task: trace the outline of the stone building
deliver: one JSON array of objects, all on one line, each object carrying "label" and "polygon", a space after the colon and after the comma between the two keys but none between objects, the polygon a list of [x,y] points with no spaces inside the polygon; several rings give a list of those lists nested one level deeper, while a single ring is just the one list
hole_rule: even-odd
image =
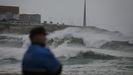
[{"label": "stone building", "polygon": [[40,24],[41,22],[41,18],[40,14],[20,14],[20,17],[19,15],[21,23],[28,24]]},{"label": "stone building", "polygon": [[19,20],[19,7],[13,6],[0,6],[0,21],[4,22],[4,21],[8,22],[12,22],[18,20]]}]

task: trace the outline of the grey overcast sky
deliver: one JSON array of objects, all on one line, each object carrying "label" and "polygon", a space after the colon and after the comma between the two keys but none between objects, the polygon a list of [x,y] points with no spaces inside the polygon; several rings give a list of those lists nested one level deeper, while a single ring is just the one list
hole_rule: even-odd
[{"label": "grey overcast sky", "polygon": [[[111,30],[121,31],[122,33],[133,36],[133,0],[87,0],[87,23],[88,25],[95,26]],[[34,14],[38,13],[42,15],[42,21],[47,20],[45,21],[49,21],[51,20],[55,23],[59,22],[60,23],[71,24],[78,25],[82,25],[83,11],[83,1],[85,0],[0,0],[0,5],[9,5],[20,6],[20,13],[27,13]]]}]

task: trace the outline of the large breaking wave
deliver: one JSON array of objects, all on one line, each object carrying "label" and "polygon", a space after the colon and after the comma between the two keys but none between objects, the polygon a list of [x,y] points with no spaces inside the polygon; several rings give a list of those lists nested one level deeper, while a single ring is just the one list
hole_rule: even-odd
[{"label": "large breaking wave", "polygon": [[72,28],[67,28],[63,30],[57,31],[54,32],[49,35],[48,36],[49,41],[48,42],[49,45],[57,55],[59,57],[75,58],[79,58],[100,59],[110,59],[120,57],[133,57],[133,46],[132,41],[133,43],[133,39],[132,37],[124,36],[122,33],[114,31],[109,31],[104,29],[100,29],[95,27],[88,27],[84,28],[78,27],[70,27]]},{"label": "large breaking wave", "polygon": [[[119,32],[110,31],[93,27],[84,28],[74,27],[70,27],[72,28],[67,28],[63,30],[57,31],[54,32],[48,35],[48,46],[50,47],[57,57],[69,60],[78,59],[94,59],[107,60],[119,58],[124,57],[128,57],[132,58],[133,56],[133,44],[132,46],[133,39],[130,37],[125,36],[123,35]],[[28,35],[23,35],[5,34],[1,34],[0,37],[0,61],[9,62],[20,62],[25,51],[30,44],[28,37]]]}]

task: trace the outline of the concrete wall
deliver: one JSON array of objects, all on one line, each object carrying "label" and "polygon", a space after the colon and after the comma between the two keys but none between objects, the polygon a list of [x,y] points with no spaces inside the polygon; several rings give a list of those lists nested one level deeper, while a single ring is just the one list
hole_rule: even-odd
[{"label": "concrete wall", "polygon": [[76,26],[67,25],[63,25],[49,24],[44,24],[34,25],[30,25],[16,24],[2,23],[0,23],[0,33],[14,33],[25,34],[29,33],[29,31],[33,28],[38,26],[42,26],[45,27],[46,31],[49,33],[53,32],[54,31],[64,29],[68,27],[74,27]]},{"label": "concrete wall", "polygon": [[19,15],[17,14],[13,14],[9,12],[6,12],[8,13],[0,14],[0,21],[5,21],[3,20],[8,21],[15,20],[19,20]]}]

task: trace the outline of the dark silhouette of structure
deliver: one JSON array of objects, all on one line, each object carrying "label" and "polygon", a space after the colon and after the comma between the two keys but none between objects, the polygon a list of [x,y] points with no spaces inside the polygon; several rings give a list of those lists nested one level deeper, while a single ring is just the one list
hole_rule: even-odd
[{"label": "dark silhouette of structure", "polygon": [[84,0],[84,15],[83,22],[83,26],[86,27],[87,26],[86,23],[86,0]]},{"label": "dark silhouette of structure", "polygon": [[20,14],[20,19],[21,23],[23,23],[30,24],[28,23],[33,24],[40,24],[41,22],[41,15],[39,14]]},{"label": "dark silhouette of structure", "polygon": [[2,22],[6,22],[19,20],[19,7],[15,6],[0,6],[0,21]]}]

